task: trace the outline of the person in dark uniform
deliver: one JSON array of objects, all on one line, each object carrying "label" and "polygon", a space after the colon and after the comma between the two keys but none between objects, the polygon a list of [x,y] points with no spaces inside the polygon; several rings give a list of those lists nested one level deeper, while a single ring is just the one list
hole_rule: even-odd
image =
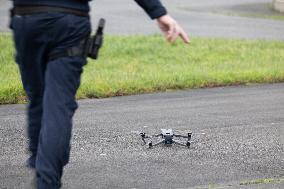
[{"label": "person in dark uniform", "polygon": [[[27,162],[28,166],[36,171],[36,187],[40,189],[56,189],[61,187],[61,178],[63,174],[63,168],[68,163],[70,151],[70,143],[72,127],[72,118],[78,106],[75,99],[75,95],[80,83],[80,78],[83,66],[87,63],[85,56],[69,55],[51,59],[50,54],[65,52],[68,49],[78,45],[83,39],[90,35],[91,31],[90,19],[88,14],[89,10],[88,0],[13,0],[13,14],[11,22],[16,50],[16,61],[20,70],[23,86],[28,98],[29,102],[27,111],[28,123],[27,131],[29,142],[28,148],[31,154]],[[189,43],[189,39],[186,33],[172,17],[168,15],[166,10],[159,0],[135,0],[146,12],[152,19],[156,19],[161,30],[169,42],[173,42],[180,36],[185,43]]]}]

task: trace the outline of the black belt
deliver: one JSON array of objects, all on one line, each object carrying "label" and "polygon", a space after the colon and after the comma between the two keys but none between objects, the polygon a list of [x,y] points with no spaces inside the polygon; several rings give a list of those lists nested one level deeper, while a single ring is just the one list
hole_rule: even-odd
[{"label": "black belt", "polygon": [[11,11],[12,15],[28,15],[40,13],[47,13],[56,12],[63,13],[72,14],[80,16],[89,17],[89,14],[86,12],[74,9],[68,8],[59,7],[49,6],[15,6]]}]

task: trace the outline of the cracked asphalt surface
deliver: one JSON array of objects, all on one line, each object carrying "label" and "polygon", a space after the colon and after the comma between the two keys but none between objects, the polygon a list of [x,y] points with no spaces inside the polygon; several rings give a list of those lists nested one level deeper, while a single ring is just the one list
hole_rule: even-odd
[{"label": "cracked asphalt surface", "polygon": [[[268,188],[283,189],[284,185],[284,83],[279,84],[246,86],[191,90],[131,96],[104,99],[84,100],[79,101],[80,107],[75,116],[72,150],[70,162],[66,168],[63,180],[65,188],[75,189],[80,188],[209,188],[214,186],[218,188]],[[25,110],[25,105],[5,105],[0,107],[0,144],[1,148],[0,157],[0,188],[21,188],[22,184],[26,182],[30,174],[24,166],[26,140],[24,136]],[[160,146],[150,149],[143,145],[138,133],[142,131],[152,134],[158,133],[160,128],[172,128],[180,133],[193,132],[193,141],[190,149],[174,145],[170,147]],[[266,184],[254,184],[240,185],[240,183],[262,178],[271,178],[278,179],[282,181]]]},{"label": "cracked asphalt surface", "polygon": [[[171,15],[177,19],[189,34],[191,36],[200,36],[213,37],[230,38],[253,39],[261,39],[284,40],[284,20],[273,20],[258,18],[251,18],[236,16],[231,16],[222,14],[223,11],[228,12],[239,12],[265,14],[276,14],[271,12],[271,4],[272,0],[213,0],[204,0],[200,1],[192,0],[163,0],[163,1]],[[92,25],[95,28],[100,17],[106,18],[107,22],[106,33],[111,34],[120,34],[125,35],[132,34],[147,34],[160,33],[157,27],[146,15],[141,8],[136,5],[132,0],[121,0],[117,1],[109,0],[94,0],[91,4],[91,11]],[[4,0],[0,0],[0,31],[9,31],[8,27],[8,10],[11,5],[10,1]]]}]

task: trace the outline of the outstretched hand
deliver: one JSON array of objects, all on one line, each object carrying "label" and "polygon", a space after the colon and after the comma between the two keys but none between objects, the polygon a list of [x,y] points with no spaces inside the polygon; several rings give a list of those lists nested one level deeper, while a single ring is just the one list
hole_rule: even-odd
[{"label": "outstretched hand", "polygon": [[164,33],[166,39],[171,43],[175,42],[178,37],[180,37],[183,41],[184,43],[189,44],[190,42],[188,35],[187,35],[183,29],[172,17],[168,15],[164,15],[157,19],[158,25],[163,33]]}]

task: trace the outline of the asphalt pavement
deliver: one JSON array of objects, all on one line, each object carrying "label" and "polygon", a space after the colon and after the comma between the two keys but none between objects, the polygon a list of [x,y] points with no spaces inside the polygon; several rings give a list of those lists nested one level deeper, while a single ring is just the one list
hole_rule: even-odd
[{"label": "asphalt pavement", "polygon": [[[259,85],[190,90],[103,99],[85,100],[78,101],[80,106],[74,118],[74,128],[71,157],[63,178],[64,188],[68,189],[87,188],[175,188],[227,188],[231,189],[244,188],[263,188],[284,189],[284,84]],[[5,105],[0,107],[0,188],[20,188],[28,179],[29,173],[24,166],[24,161],[27,156],[25,152],[26,140],[24,136],[25,114],[25,105]],[[144,145],[138,133],[143,131],[149,134],[158,133],[160,128],[171,128],[180,133],[193,132],[192,144],[190,149],[175,145],[168,147],[162,145],[149,149]],[[269,183],[259,179],[268,179]]]},{"label": "asphalt pavement", "polygon": [[[165,4],[170,14],[180,22],[190,36],[214,37],[227,38],[256,39],[261,39],[284,40],[284,21],[249,17],[238,16],[238,13],[245,13],[248,15],[252,15],[256,13],[260,14],[277,14],[271,10],[272,0],[204,0],[200,1],[194,0],[163,0],[162,2]],[[141,8],[137,6],[133,0],[121,0],[117,1],[109,0],[95,0],[91,2],[91,15],[93,28],[95,28],[100,17],[106,18],[107,22],[106,33],[111,34],[129,35],[142,34],[147,34],[160,33],[155,23],[148,18]],[[0,31],[10,31],[8,28],[8,10],[11,6],[11,2],[6,0],[0,0]]]}]

